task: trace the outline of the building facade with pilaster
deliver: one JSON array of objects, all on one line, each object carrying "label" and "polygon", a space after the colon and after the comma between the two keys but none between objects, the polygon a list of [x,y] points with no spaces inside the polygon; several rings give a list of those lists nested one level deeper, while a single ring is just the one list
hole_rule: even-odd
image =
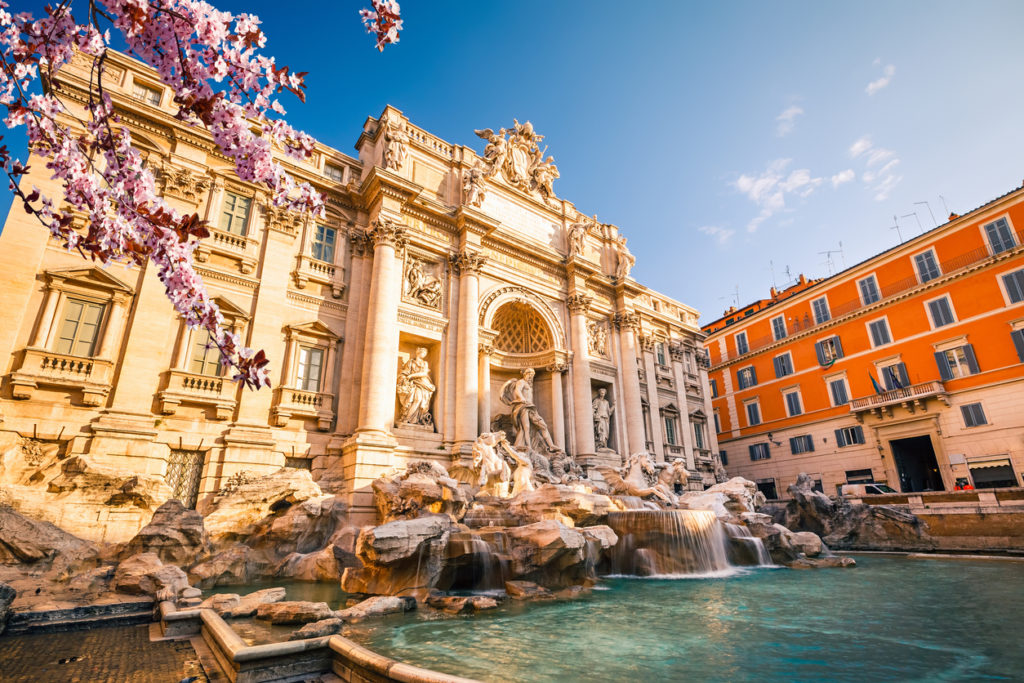
[{"label": "building facade with pilaster", "polygon": [[[645,287],[630,276],[634,260],[618,227],[589,218],[554,193],[555,165],[539,156],[539,136],[528,122],[506,130],[478,132],[487,145],[483,153],[433,137],[391,106],[365,122],[352,156],[319,144],[308,162],[281,159],[290,174],[317,187],[326,197],[326,219],[316,220],[274,208],[262,188],[240,181],[204,132],[176,121],[169,93],[146,66],[121,55],[110,55],[106,75],[110,93],[168,204],[207,219],[211,232],[195,253],[196,266],[230,326],[252,348],[265,350],[272,363],[272,389],[247,391],[223,376],[205,333],[188,329],[172,309],[152,268],[98,267],[62,249],[14,205],[0,237],[0,304],[6,324],[0,330],[0,445],[7,453],[33,441],[125,471],[161,476],[188,505],[199,505],[236,472],[264,473],[284,466],[309,468],[325,488],[345,494],[355,515],[372,512],[371,482],[382,473],[415,458],[447,464],[468,457],[477,435],[508,425],[507,383],[534,369],[533,398],[555,444],[584,466],[620,464],[626,454],[647,450],[659,461],[684,458],[695,486],[714,482],[715,435],[706,427],[712,410],[697,311]],[[86,65],[75,60],[60,75],[72,104],[87,100]],[[37,159],[25,181],[55,198],[61,193]]]}]

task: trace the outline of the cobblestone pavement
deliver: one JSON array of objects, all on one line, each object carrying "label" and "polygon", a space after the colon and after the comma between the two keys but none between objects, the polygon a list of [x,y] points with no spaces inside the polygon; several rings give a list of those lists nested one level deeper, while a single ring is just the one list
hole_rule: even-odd
[{"label": "cobblestone pavement", "polygon": [[150,642],[148,625],[100,628],[62,633],[22,635],[0,637],[0,680],[5,683],[177,683],[192,676],[198,676],[192,683],[204,683],[208,681],[188,640]]}]

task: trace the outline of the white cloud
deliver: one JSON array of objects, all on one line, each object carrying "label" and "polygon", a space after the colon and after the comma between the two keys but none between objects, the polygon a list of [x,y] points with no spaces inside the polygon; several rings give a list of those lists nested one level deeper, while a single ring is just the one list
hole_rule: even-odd
[{"label": "white cloud", "polygon": [[776,213],[786,208],[786,195],[795,195],[802,198],[809,196],[823,182],[823,178],[813,177],[808,169],[798,169],[786,173],[792,159],[777,159],[769,164],[764,171],[756,175],[743,174],[733,184],[760,208],[760,213],[747,224],[747,232],[754,232],[766,220]]},{"label": "white cloud", "polygon": [[697,229],[703,233],[710,236],[715,237],[720,245],[726,244],[735,232],[735,230],[721,227],[719,226],[701,226]]},{"label": "white cloud", "polygon": [[[853,143],[849,149],[849,153],[852,158],[864,157],[865,169],[861,176],[861,180],[868,189],[873,192],[875,201],[883,201],[887,199],[894,188],[903,179],[903,175],[897,175],[894,169],[900,162],[892,150],[874,146],[869,135],[864,135]],[[852,180],[855,175],[851,168],[847,180]],[[838,186],[836,179],[840,176],[833,176],[833,185]],[[886,162],[878,169],[872,168],[882,162]],[[844,171],[841,175],[848,173]]]},{"label": "white cloud", "polygon": [[793,105],[786,109],[776,117],[777,126],[776,131],[777,137],[783,137],[789,134],[795,128],[795,118],[805,113],[801,106]]},{"label": "white cloud", "polygon": [[855,179],[856,173],[851,169],[847,169],[832,176],[831,181],[833,188],[837,188],[841,185]]},{"label": "white cloud", "polygon": [[[883,76],[873,81],[869,82],[865,90],[870,96],[889,85],[895,73],[895,69],[894,65],[890,64],[883,67]],[[880,60],[876,59],[874,63],[879,66]]]}]

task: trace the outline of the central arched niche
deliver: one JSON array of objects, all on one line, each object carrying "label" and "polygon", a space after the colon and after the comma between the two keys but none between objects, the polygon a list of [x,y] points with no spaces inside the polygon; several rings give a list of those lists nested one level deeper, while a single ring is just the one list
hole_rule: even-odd
[{"label": "central arched niche", "polygon": [[553,350],[554,344],[550,329],[541,315],[534,307],[524,302],[513,301],[501,305],[494,314],[491,326],[497,333],[493,343],[496,349],[505,353],[531,355]]}]

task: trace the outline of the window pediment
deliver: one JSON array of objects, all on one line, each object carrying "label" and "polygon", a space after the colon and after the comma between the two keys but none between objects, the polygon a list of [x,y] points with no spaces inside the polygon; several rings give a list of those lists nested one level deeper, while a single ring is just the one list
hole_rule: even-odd
[{"label": "window pediment", "polygon": [[341,339],[341,335],[336,333],[325,323],[319,320],[316,320],[305,323],[285,326],[285,334],[290,338],[315,338],[332,341],[337,341]]},{"label": "window pediment", "polygon": [[57,289],[64,289],[66,284],[72,284],[79,287],[132,294],[135,288],[126,282],[112,275],[106,270],[96,267],[87,268],[56,270],[46,271],[45,276],[50,287]]}]

